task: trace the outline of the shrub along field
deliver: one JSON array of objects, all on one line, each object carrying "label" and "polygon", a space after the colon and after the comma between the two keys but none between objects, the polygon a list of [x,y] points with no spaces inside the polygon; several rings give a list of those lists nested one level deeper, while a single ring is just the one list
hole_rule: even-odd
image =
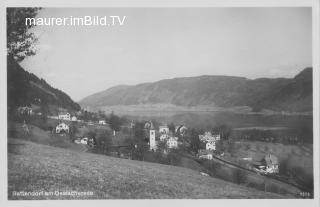
[{"label": "shrub along field", "polygon": [[[189,169],[178,167],[123,159],[66,149],[43,145],[19,139],[8,139],[8,199],[93,199],[160,198],[285,198],[284,196],[260,191],[231,183],[218,179],[201,175],[200,173]],[[35,196],[19,197],[13,195],[13,191],[53,192],[57,191],[64,192],[69,191],[90,192],[94,194],[80,197],[72,196],[43,196],[45,195]]]}]

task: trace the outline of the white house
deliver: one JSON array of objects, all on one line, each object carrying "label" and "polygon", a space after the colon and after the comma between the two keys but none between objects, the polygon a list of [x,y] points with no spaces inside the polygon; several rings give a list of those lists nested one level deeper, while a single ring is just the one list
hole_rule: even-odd
[{"label": "white house", "polygon": [[213,136],[211,132],[205,132],[204,135],[199,135],[199,140],[205,143],[206,143],[206,150],[216,150],[216,142],[220,140],[220,134],[214,134]]},{"label": "white house", "polygon": [[169,127],[165,125],[161,126],[159,126],[159,133],[165,134],[169,134]]},{"label": "white house", "polygon": [[77,117],[76,116],[72,116],[71,121],[77,121]]},{"label": "white house", "polygon": [[255,170],[258,172],[265,174],[272,174],[279,173],[279,163],[278,159],[275,155],[269,154],[264,157],[264,159],[260,162],[255,162],[257,163],[253,165]]},{"label": "white house", "polygon": [[26,106],[24,107],[18,107],[17,110],[19,114],[33,115],[33,111],[31,107]]},{"label": "white house", "polygon": [[206,145],[206,150],[216,150],[216,147],[215,142],[207,142]]},{"label": "white house", "polygon": [[160,137],[160,141],[164,141],[168,139],[169,137],[169,135],[167,134],[161,134]]},{"label": "white house", "polygon": [[106,125],[106,121],[104,120],[99,120],[98,124],[99,123],[101,125]]},{"label": "white house", "polygon": [[59,112],[58,117],[59,119],[64,120],[69,120],[70,121],[71,120],[71,116],[70,113],[66,112]]},{"label": "white house", "polygon": [[212,154],[202,154],[204,155],[200,155],[199,158],[205,159],[212,160],[213,158]]},{"label": "white house", "polygon": [[88,144],[88,138],[86,137],[84,138],[82,138],[80,142],[82,144]]},{"label": "white house", "polygon": [[167,140],[167,144],[168,148],[178,148],[178,138],[176,137],[171,137]]},{"label": "white house", "polygon": [[64,123],[61,123],[57,125],[56,128],[56,133],[61,133],[63,131],[67,133],[69,133],[69,126],[68,125]]},{"label": "white house", "polygon": [[205,132],[204,135],[199,135],[199,137],[200,141],[205,142],[219,141],[220,139],[220,134],[214,134],[213,136],[211,132]]},{"label": "white house", "polygon": [[279,163],[278,159],[275,155],[269,154],[267,155],[266,155],[264,159],[266,166],[266,173],[271,173],[269,174],[275,173],[279,173]]}]

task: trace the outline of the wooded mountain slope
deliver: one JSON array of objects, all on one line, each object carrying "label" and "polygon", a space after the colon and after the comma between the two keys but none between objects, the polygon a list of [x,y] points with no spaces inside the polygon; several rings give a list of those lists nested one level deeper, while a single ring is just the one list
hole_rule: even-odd
[{"label": "wooded mountain slope", "polygon": [[269,109],[279,111],[295,111],[299,112],[306,111],[312,111],[312,68],[306,68],[292,79],[288,78],[268,78],[248,79],[243,77],[221,76],[205,76],[167,79],[156,82],[139,84],[134,86],[117,86],[89,96],[79,102],[84,107],[96,107],[120,105],[158,104],[171,104],[181,106],[195,106],[206,105],[223,107],[246,106],[251,106],[254,110]]},{"label": "wooded mountain slope", "polygon": [[13,60],[8,59],[7,74],[7,82],[8,104],[8,108],[13,108],[19,106],[29,106],[32,104],[40,105],[46,107],[50,104],[51,105],[56,105],[56,106],[71,110],[80,110],[79,104],[73,101],[67,94],[62,91],[51,86],[43,79],[38,78],[37,76],[24,70],[20,65]]}]

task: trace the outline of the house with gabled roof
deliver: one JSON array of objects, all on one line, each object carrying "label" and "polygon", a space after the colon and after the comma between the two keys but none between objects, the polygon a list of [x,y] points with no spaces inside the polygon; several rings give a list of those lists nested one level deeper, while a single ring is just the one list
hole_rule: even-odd
[{"label": "house with gabled roof", "polygon": [[66,112],[59,112],[58,114],[58,118],[61,120],[66,120],[70,121],[71,120],[71,116],[70,113]]},{"label": "house with gabled roof", "polygon": [[69,133],[69,126],[66,124],[62,122],[63,123],[59,123],[56,127],[56,133],[63,133],[61,132]]}]

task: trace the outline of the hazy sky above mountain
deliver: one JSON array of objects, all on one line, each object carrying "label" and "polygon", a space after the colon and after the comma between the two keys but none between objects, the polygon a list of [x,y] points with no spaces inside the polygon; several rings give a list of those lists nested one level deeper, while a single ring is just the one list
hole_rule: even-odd
[{"label": "hazy sky above mountain", "polygon": [[37,54],[24,60],[21,65],[27,70],[46,80],[51,85],[64,91],[77,101],[84,97],[122,83],[131,85],[146,82],[151,82],[168,78],[207,75],[221,75],[242,76],[250,78],[265,77],[292,77],[306,67],[312,65],[312,35],[311,8],[217,8],[143,9],[117,9],[43,9],[37,17],[81,17],[87,15],[96,16],[125,15],[126,19],[123,26],[106,27],[102,26],[38,26],[33,30],[39,37]]}]

